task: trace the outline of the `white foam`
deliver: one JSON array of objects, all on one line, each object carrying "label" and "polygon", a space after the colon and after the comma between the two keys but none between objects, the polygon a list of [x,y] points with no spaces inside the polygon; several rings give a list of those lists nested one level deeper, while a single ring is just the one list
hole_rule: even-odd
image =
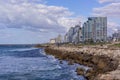
[{"label": "white foam", "polygon": [[26,51],[38,49],[39,48],[26,48],[22,49],[18,49],[8,50],[13,52],[16,51]]}]

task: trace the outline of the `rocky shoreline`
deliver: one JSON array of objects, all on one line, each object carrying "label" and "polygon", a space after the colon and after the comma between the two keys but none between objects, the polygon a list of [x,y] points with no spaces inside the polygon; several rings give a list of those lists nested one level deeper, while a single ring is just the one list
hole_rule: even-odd
[{"label": "rocky shoreline", "polygon": [[83,75],[86,79],[91,80],[120,80],[118,79],[108,79],[110,78],[106,79],[100,77],[104,75],[100,75],[103,74],[105,74],[109,72],[114,71],[118,68],[119,64],[119,60],[113,57],[108,56],[103,54],[104,55],[98,55],[89,51],[89,49],[85,50],[81,50],[85,48],[78,48],[64,47],[60,46],[62,47],[52,46],[48,46],[44,48],[46,49],[45,50],[46,54],[51,55],[52,55],[56,58],[60,60],[64,60],[68,61],[68,64],[71,65],[75,63],[87,66],[91,68],[92,69],[88,69],[85,73],[85,70],[78,67],[76,70],[77,74],[79,75]]}]

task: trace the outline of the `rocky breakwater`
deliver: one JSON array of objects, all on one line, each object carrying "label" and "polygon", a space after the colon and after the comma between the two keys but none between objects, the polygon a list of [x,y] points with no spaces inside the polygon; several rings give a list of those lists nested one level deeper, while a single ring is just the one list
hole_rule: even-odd
[{"label": "rocky breakwater", "polygon": [[116,70],[119,64],[118,60],[115,59],[107,56],[105,55],[97,55],[91,54],[81,50],[80,48],[80,50],[75,48],[65,47],[60,47],[52,46],[48,46],[50,47],[46,47],[45,50],[46,54],[56,56],[54,57],[60,60],[64,60],[68,61],[68,64],[72,64],[71,65],[75,63],[87,66],[91,68],[92,69],[89,69],[86,71],[81,68],[78,67],[76,70],[77,74],[79,75],[83,75],[86,79],[91,80],[100,80],[100,77],[98,77],[99,74],[103,74],[108,72]]}]

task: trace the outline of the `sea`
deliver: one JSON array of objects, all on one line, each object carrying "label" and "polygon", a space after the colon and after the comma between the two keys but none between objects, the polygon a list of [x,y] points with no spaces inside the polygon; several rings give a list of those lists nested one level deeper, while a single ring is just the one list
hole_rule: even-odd
[{"label": "sea", "polygon": [[75,71],[78,66],[81,66],[77,64],[72,65],[68,65],[68,63],[67,61],[63,61],[63,64],[60,64],[60,61],[56,59],[52,56],[50,55],[46,55],[44,51],[44,48],[36,48],[32,46],[34,45],[0,45],[0,80],[84,80],[86,79],[82,76],[78,76],[76,72]]}]

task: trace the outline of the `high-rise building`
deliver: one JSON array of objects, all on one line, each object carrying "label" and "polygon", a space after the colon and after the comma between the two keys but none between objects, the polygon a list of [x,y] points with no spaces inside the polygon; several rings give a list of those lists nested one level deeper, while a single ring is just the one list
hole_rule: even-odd
[{"label": "high-rise building", "polygon": [[100,41],[99,42],[103,41],[107,41],[107,17],[89,17],[88,20],[89,21],[87,21],[83,24],[82,31],[83,37],[83,41],[87,41],[92,40],[95,42],[96,42]]},{"label": "high-rise building", "polygon": [[82,41],[82,30],[80,25],[76,25],[75,27],[71,27],[64,37],[64,42],[74,43],[78,43]]},{"label": "high-rise building", "polygon": [[116,31],[118,32],[113,33],[113,36],[112,34],[113,41],[120,41],[120,30]]},{"label": "high-rise building", "polygon": [[72,42],[76,44],[77,43],[81,42],[82,38],[81,40],[82,36],[82,31],[80,25],[76,25],[74,28],[74,34],[72,40]]}]

